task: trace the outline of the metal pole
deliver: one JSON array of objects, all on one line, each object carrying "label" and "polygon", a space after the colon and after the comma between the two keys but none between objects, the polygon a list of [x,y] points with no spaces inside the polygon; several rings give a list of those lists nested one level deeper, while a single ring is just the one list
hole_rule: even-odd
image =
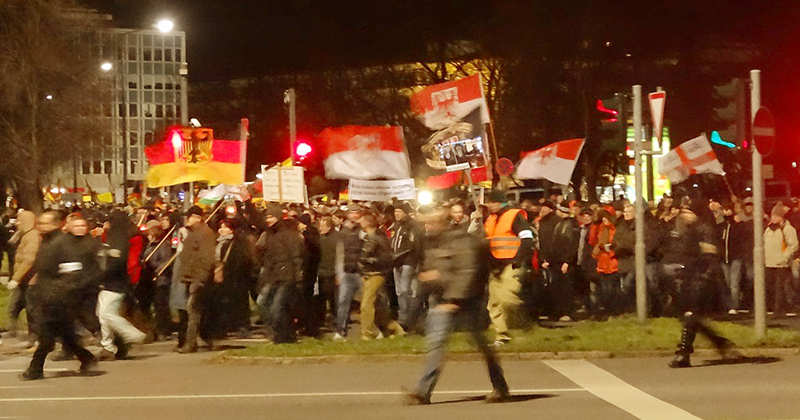
[{"label": "metal pole", "polygon": [[122,184],[123,190],[123,205],[127,205],[127,193],[128,171],[128,144],[127,140],[128,126],[127,116],[129,112],[129,106],[127,101],[128,97],[126,88],[127,72],[127,63],[123,62],[122,65],[122,77],[121,86],[123,111],[122,116],[121,143],[121,156],[123,167],[123,180]]},{"label": "metal pole", "polygon": [[[753,220],[754,230],[754,295],[755,329],[756,336],[759,340],[765,337],[766,329],[765,275],[764,250],[764,215],[762,161],[762,156],[753,144],[752,148],[752,186],[754,210]],[[760,70],[751,70],[751,123],[761,105],[761,89]],[[751,136],[751,144],[754,137]]]},{"label": "metal pole", "polygon": [[645,212],[643,190],[644,185],[642,169],[642,89],[641,85],[633,85],[633,112],[635,167],[635,236],[636,240],[635,249],[635,273],[636,289],[637,317],[640,322],[645,322],[647,315],[647,285],[645,265],[646,259],[644,216]]},{"label": "metal pole", "polygon": [[288,103],[289,107],[289,118],[290,140],[290,155],[293,167],[296,164],[295,147],[297,133],[296,124],[296,93],[294,88],[290,88],[287,92]]}]

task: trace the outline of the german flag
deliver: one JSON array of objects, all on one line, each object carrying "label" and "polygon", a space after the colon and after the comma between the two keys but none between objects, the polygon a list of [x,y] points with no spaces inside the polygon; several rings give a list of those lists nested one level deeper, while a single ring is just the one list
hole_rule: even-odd
[{"label": "german flag", "polygon": [[220,184],[240,185],[244,183],[244,169],[246,158],[246,140],[226,140],[214,139],[210,129],[202,136],[198,136],[193,132],[200,131],[186,128],[176,128],[170,130],[166,140],[147,147],[145,151],[150,166],[147,177],[147,183],[150,188],[155,188],[197,181],[206,181],[213,185]]}]

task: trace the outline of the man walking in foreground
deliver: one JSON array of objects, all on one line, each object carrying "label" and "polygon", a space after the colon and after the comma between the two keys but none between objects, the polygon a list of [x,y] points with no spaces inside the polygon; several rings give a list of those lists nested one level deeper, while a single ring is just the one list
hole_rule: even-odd
[{"label": "man walking in foreground", "polygon": [[509,397],[508,387],[495,353],[489,345],[479,325],[482,299],[486,284],[479,281],[476,271],[477,253],[477,244],[474,238],[462,230],[455,228],[448,229],[447,213],[440,209],[430,214],[421,216],[428,236],[419,277],[422,287],[427,289],[433,296],[437,296],[437,304],[430,309],[427,320],[426,335],[428,346],[426,362],[422,376],[415,390],[405,393],[405,404],[410,405],[430,404],[430,397],[441,373],[444,364],[446,343],[455,323],[456,316],[462,316],[474,341],[483,355],[494,390],[486,398],[486,402],[493,403],[508,401]]},{"label": "man walking in foreground", "polygon": [[36,313],[34,318],[37,324],[36,328],[39,338],[39,345],[35,352],[28,369],[19,376],[24,380],[44,379],[43,367],[46,357],[54,348],[57,340],[60,339],[65,350],[80,359],[80,373],[88,373],[97,363],[97,359],[87,350],[80,346],[74,330],[76,301],[76,291],[87,278],[96,275],[97,267],[86,267],[88,262],[82,258],[81,251],[86,247],[76,246],[76,237],[62,234],[60,230],[60,220],[56,212],[46,212],[37,220],[37,227],[42,235],[42,241],[34,265],[36,272],[35,284],[30,289],[32,306],[28,309]]}]

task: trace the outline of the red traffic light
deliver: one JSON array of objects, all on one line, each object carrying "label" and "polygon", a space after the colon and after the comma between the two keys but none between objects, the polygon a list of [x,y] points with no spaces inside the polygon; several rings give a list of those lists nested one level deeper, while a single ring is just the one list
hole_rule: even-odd
[{"label": "red traffic light", "polygon": [[312,153],[313,149],[311,145],[304,141],[298,141],[295,147],[295,155],[298,160],[302,160]]},{"label": "red traffic light", "polygon": [[607,117],[603,119],[603,122],[608,123],[615,123],[619,121],[619,111],[615,109],[610,109],[604,104],[603,100],[598,100],[596,105],[596,109],[602,113],[607,115]]}]

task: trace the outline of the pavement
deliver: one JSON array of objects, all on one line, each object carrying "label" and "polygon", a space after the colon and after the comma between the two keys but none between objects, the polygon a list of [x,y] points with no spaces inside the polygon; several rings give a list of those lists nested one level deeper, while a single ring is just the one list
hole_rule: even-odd
[{"label": "pavement", "polygon": [[[412,387],[420,375],[421,361],[353,361],[342,363],[271,365],[214,364],[215,351],[181,356],[170,351],[174,343],[158,343],[135,348],[132,360],[101,362],[96,376],[77,376],[78,361],[46,362],[46,380],[23,382],[17,376],[29,363],[29,353],[0,355],[0,419],[225,419],[395,419],[434,418],[467,420],[492,418],[559,419],[727,420],[740,419],[800,419],[800,356],[749,358],[726,363],[700,357],[693,360],[697,367],[675,370],[667,367],[668,357],[556,360],[505,360],[503,364],[513,397],[511,403],[485,404],[481,398],[491,390],[484,365],[474,361],[450,361],[446,366],[430,406],[410,407],[402,405],[401,386]],[[248,345],[258,341],[226,341],[229,346]]]}]

